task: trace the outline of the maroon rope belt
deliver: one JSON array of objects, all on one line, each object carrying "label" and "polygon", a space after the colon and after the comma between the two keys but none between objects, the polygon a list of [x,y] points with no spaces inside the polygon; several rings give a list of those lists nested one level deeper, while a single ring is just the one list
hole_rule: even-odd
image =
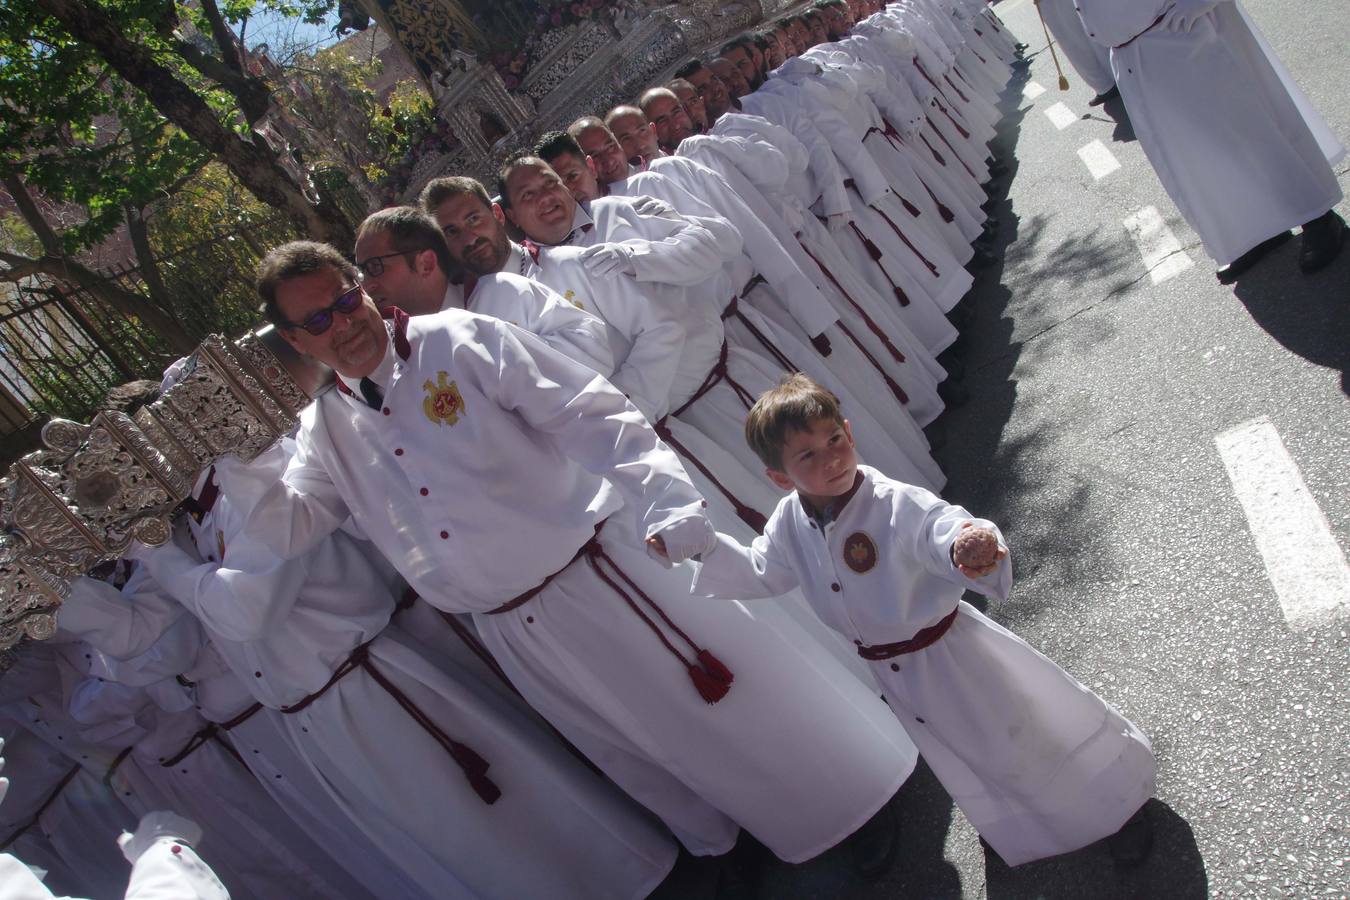
[{"label": "maroon rope belt", "polygon": [[102,780],[105,785],[111,788],[112,784],[112,778],[117,770],[133,750],[134,745],[130,745],[122,749],[110,764]]},{"label": "maroon rope belt", "polygon": [[[724,320],[734,317],[741,323],[785,372],[792,373],[801,371],[799,367],[795,366],[791,361],[739,308],[739,299],[733,297],[723,311],[720,317]],[[747,293],[757,283],[753,280],[745,289]],[[757,280],[762,280],[761,276],[756,276]]]},{"label": "maroon rope belt", "polygon": [[[464,645],[509,689],[523,701],[524,697],[507,675],[490,651],[475,634],[453,615],[443,610],[437,609],[440,615]],[[596,774],[603,776],[601,770],[559,731],[545,719],[545,724],[572,755]],[[538,592],[537,588],[530,596]]]},{"label": "maroon rope belt", "polygon": [[[488,616],[516,609],[534,597],[555,578],[583,556],[597,575],[656,636],[668,652],[683,664],[701,697],[709,704],[715,704],[727,694],[734,679],[733,673],[711,652],[695,643],[652,598],[647,595],[608,555],[600,544],[598,526],[596,534],[580,548],[568,564],[545,580],[537,587],[489,611]],[[639,605],[634,594],[694,653],[692,659],[675,646],[653,619]],[[615,575],[632,591],[632,595],[615,581]],[[614,575],[607,573],[601,562],[608,564]]]},{"label": "maroon rope belt", "polygon": [[38,823],[40,817],[54,802],[67,785],[78,775],[82,767],[76,763],[62,778],[55,786],[34,814],[22,825],[10,834],[0,845],[0,850],[4,850],[25,832]]},{"label": "maroon rope belt", "polygon": [[[962,139],[970,139],[970,132],[963,127],[941,103],[934,97],[931,102],[949,119],[960,135]],[[950,101],[940,87],[926,71],[916,56],[914,64],[921,74],[941,97]]]},{"label": "maroon rope belt", "polygon": [[859,227],[856,222],[850,221],[849,226],[862,243],[869,256],[882,272],[888,282],[892,285],[893,291],[901,307],[907,307],[911,302],[904,291],[895,281],[882,263],[883,254],[879,248]]},{"label": "maroon rope belt", "polygon": [[668,416],[652,424],[654,428],[663,441],[672,447],[684,460],[692,465],[731,503],[739,518],[758,534],[762,534],[767,524],[767,517],[735,496],[708,468],[704,463],[675,437],[667,422]]},{"label": "maroon rope belt", "polygon": [[[847,292],[828,268],[799,240],[803,250],[817,265],[822,272],[863,320],[865,325],[881,342],[897,363],[905,363],[905,357],[855,300]],[[908,398],[904,391],[885,370],[869,350],[842,320],[838,320],[839,327],[886,382],[891,391],[900,403],[904,404],[908,403]]]},{"label": "maroon rope belt", "polygon": [[935,643],[949,630],[959,612],[959,606],[934,625],[920,630],[910,639],[894,643],[877,645],[857,645],[857,652],[861,658],[871,661],[880,661],[919,651]]},{"label": "maroon rope belt", "polygon": [[1149,26],[1120,45],[1115,45],[1112,49],[1121,49],[1128,46],[1141,37],[1158,26],[1166,16],[1166,11],[1159,15]]},{"label": "maroon rope belt", "polygon": [[955,149],[945,135],[936,126],[929,115],[925,117],[936,135],[952,153],[957,160],[973,179],[977,181],[980,179]]},{"label": "maroon rope belt", "polygon": [[321,688],[296,703],[278,709],[283,714],[295,714],[310,706],[343,678],[358,668],[363,669],[421,727],[441,746],[460,768],[472,788],[486,804],[493,804],[501,795],[501,791],[487,775],[489,764],[474,750],[450,737],[405,694],[382,673],[369,658],[369,642],[357,646]]},{"label": "maroon rope belt", "polygon": [[216,723],[209,723],[194,734],[178,753],[166,760],[161,760],[161,767],[171,768],[181,762],[207,742],[214,739],[242,765],[247,769],[247,764],[237,750],[225,739],[221,733],[223,726]]},{"label": "maroon rope belt", "polygon": [[903,232],[891,219],[885,212],[873,205],[869,205],[871,209],[882,217],[899,238],[916,256],[929,271],[934,278],[941,278],[940,273],[936,265],[925,257],[911,242]]},{"label": "maroon rope belt", "polygon": [[[903,146],[896,138],[892,136],[890,123],[886,122],[886,128],[870,127],[866,136],[876,133],[882,134],[892,148],[898,152],[903,152]],[[893,192],[911,216],[917,218],[921,217],[921,211],[903,196],[891,188]]]},{"label": "maroon rope belt", "polygon": [[943,78],[950,87],[955,91],[962,102],[969,103],[969,98],[953,83],[948,75],[944,73]]}]

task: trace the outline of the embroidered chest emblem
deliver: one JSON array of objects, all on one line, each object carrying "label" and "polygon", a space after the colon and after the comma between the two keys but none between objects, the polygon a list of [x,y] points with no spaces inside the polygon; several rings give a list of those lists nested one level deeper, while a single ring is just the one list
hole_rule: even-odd
[{"label": "embroidered chest emblem", "polygon": [[447,381],[448,373],[440,370],[437,383],[429,379],[423,385],[428,394],[424,399],[424,412],[429,420],[441,426],[448,424],[452,426],[458,422],[460,417],[465,411],[464,401],[455,381]]},{"label": "embroidered chest emblem", "polygon": [[567,290],[564,294],[564,299],[571,303],[575,307],[582,310],[586,310],[582,301],[575,299],[575,292],[572,290]]},{"label": "embroidered chest emblem", "polygon": [[876,544],[870,536],[860,531],[847,536],[843,546],[843,562],[855,573],[864,574],[874,568],[878,560],[878,552]]}]

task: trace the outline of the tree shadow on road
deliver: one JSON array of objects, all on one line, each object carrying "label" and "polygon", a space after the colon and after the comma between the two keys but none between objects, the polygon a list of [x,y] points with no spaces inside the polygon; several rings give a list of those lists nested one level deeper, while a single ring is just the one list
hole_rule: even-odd
[{"label": "tree shadow on road", "polygon": [[1171,900],[1202,900],[1208,896],[1208,876],[1191,825],[1165,803],[1154,799],[1148,805],[1155,835],[1152,852],[1141,866],[1121,870],[1115,866],[1104,843],[1100,841],[1078,851],[1012,868],[1008,867],[992,854],[986,854],[986,874],[987,896],[991,900],[1048,900],[1090,898],[1094,900],[1130,900],[1134,898],[1167,898]]},{"label": "tree shadow on road", "polygon": [[1309,361],[1339,371],[1341,390],[1350,396],[1350,247],[1329,268],[1313,275],[1303,275],[1297,268],[1298,239],[1287,243],[1238,279],[1233,290],[1257,324],[1285,348]]}]

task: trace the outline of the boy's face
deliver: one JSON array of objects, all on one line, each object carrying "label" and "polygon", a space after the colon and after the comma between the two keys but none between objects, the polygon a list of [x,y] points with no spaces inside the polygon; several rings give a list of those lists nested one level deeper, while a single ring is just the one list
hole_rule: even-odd
[{"label": "boy's face", "polygon": [[810,430],[789,432],[781,457],[781,469],[770,468],[765,471],[773,483],[784,490],[797,490],[812,506],[825,507],[833,498],[848,492],[853,485],[858,463],[848,420],[839,423],[827,418],[811,422]]}]

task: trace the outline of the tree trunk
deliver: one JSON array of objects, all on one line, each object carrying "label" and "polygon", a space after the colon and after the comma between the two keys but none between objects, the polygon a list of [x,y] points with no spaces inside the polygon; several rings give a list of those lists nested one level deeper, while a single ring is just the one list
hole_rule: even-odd
[{"label": "tree trunk", "polygon": [[241,183],[263,202],[283,212],[313,239],[330,242],[347,252],[353,244],[353,226],[332,203],[313,205],[278,163],[273,152],[258,141],[246,140],[222,123],[200,95],[155,59],[152,51],[129,40],[100,5],[76,0],[35,0],[38,7],[58,20],[73,37],[91,46],[123,79],[143,92],[163,115],[195,140],[219,156]]},{"label": "tree trunk", "polygon": [[32,274],[45,274],[75,283],[126,316],[137,318],[164,340],[175,353],[186,354],[192,352],[198,342],[178,321],[141,295],[124,289],[96,272],[66,256],[59,237],[42,216],[24,183],[15,174],[5,174],[0,180],[10,194],[20,214],[36,235],[44,250],[43,257],[31,258],[0,252],[0,260],[10,265],[10,270],[1,276],[4,280],[14,281]]},{"label": "tree trunk", "polygon": [[174,299],[166,288],[154,253],[150,245],[145,221],[141,211],[129,205],[125,209],[125,216],[128,232],[137,261],[137,270],[150,295],[151,301],[164,311],[172,311],[175,306]]}]

